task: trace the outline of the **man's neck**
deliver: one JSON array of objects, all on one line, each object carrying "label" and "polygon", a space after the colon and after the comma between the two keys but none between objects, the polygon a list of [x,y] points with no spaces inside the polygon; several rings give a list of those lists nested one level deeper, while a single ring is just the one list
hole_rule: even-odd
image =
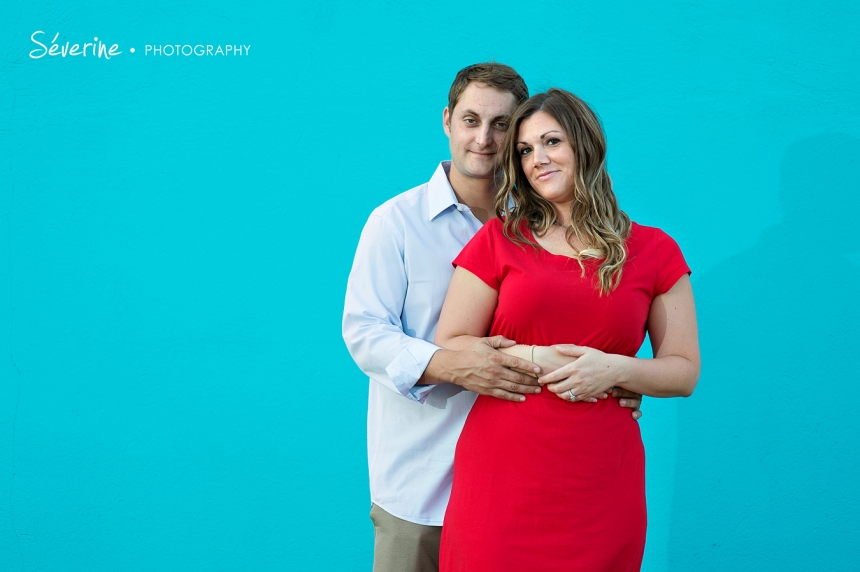
[{"label": "man's neck", "polygon": [[473,215],[485,224],[490,218],[495,218],[494,204],[495,190],[492,179],[482,179],[464,176],[453,167],[448,174],[449,182],[459,202],[469,207]]}]

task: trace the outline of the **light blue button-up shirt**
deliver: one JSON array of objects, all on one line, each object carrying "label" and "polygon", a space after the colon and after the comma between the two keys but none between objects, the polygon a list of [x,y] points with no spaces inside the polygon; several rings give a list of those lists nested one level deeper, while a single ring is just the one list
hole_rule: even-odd
[{"label": "light blue button-up shirt", "polygon": [[459,204],[446,176],[451,164],[442,162],[429,182],[392,198],[372,212],[362,232],[347,286],[342,335],[355,362],[370,379],[368,422],[368,453],[372,502],[401,519],[426,525],[441,525],[451,489],[454,448],[467,414],[477,396],[452,384],[416,385],[437,348],[432,342],[453,269],[451,262],[482,225],[466,205]]}]

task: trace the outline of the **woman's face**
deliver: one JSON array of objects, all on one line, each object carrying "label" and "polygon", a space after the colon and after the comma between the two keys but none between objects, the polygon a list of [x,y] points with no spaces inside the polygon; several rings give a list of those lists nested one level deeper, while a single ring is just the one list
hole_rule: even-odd
[{"label": "woman's face", "polygon": [[519,127],[516,146],[524,173],[532,187],[542,198],[553,203],[560,212],[569,212],[569,207],[575,196],[576,165],[574,151],[561,125],[550,115],[544,112],[539,112],[522,121]]}]

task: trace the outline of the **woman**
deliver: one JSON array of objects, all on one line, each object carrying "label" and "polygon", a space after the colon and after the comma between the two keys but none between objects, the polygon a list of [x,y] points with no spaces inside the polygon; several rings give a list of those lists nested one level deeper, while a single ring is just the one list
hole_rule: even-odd
[{"label": "woman", "polygon": [[[655,397],[690,396],[698,379],[699,357],[694,304],[687,266],[675,241],[658,229],[635,224],[618,207],[605,166],[605,140],[598,118],[582,100],[564,90],[552,89],[527,100],[513,113],[500,156],[505,177],[495,203],[498,219],[490,220],[455,260],[455,270],[436,333],[437,345],[461,350],[480,336],[501,334],[522,344],[507,351],[536,362],[542,368],[545,390],[519,403],[480,396],[472,409],[456,448],[453,490],[443,526],[440,570],[477,572],[581,570],[593,572],[638,570],[643,556],[646,524],[643,445],[637,423],[612,399],[603,399],[613,386]],[[655,359],[634,358],[648,330]],[[576,343],[564,357],[552,345]]]}]

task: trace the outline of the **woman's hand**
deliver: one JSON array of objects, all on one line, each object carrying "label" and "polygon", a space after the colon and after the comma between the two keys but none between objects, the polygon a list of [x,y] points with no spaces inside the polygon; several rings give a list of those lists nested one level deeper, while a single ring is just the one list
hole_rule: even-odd
[{"label": "woman's hand", "polygon": [[[545,346],[535,346],[519,345],[499,349],[502,352],[526,360],[534,359],[546,378],[551,374],[575,363],[582,355],[582,349],[591,349],[573,345]],[[640,408],[642,395],[613,386],[611,389],[594,397],[586,397],[580,398],[578,394],[576,401],[581,401],[593,403],[611,396],[617,398],[621,406],[630,409],[632,418],[637,421],[642,415]],[[579,373],[571,368],[560,372],[564,379]],[[563,399],[570,400],[570,394],[563,388],[557,396]],[[524,371],[530,375],[535,375],[530,372]]]},{"label": "woman's hand", "polygon": [[[541,346],[515,345],[498,350],[503,353],[526,360],[534,360],[534,363],[539,366],[540,372],[533,373],[529,371],[517,370],[537,378],[537,373],[549,374],[569,364],[577,359],[576,357],[570,357],[558,352],[554,346]],[[599,399],[606,399],[610,394],[604,393],[596,398],[587,398],[582,401],[595,402]],[[540,391],[539,387],[536,392]]]},{"label": "woman's hand", "polygon": [[621,377],[620,370],[624,365],[623,356],[608,354],[596,349],[583,346],[569,345],[561,345],[551,348],[558,357],[554,361],[574,360],[539,378],[539,383],[544,384],[549,390],[565,400],[572,400],[571,393],[579,401],[588,401],[605,398]]},{"label": "woman's hand", "polygon": [[[573,362],[541,377],[538,381],[564,399],[571,400],[571,394],[576,396],[576,401],[599,395],[613,387],[620,388],[638,395],[657,397],[690,396],[697,385],[700,367],[700,359],[694,301],[689,276],[684,274],[669,291],[654,298],[651,305],[647,327],[652,346],[653,359],[643,359],[615,354],[607,354],[592,348],[573,345],[556,345],[555,350],[559,353],[576,359]],[[627,395],[621,395],[625,402],[631,402]]]}]

